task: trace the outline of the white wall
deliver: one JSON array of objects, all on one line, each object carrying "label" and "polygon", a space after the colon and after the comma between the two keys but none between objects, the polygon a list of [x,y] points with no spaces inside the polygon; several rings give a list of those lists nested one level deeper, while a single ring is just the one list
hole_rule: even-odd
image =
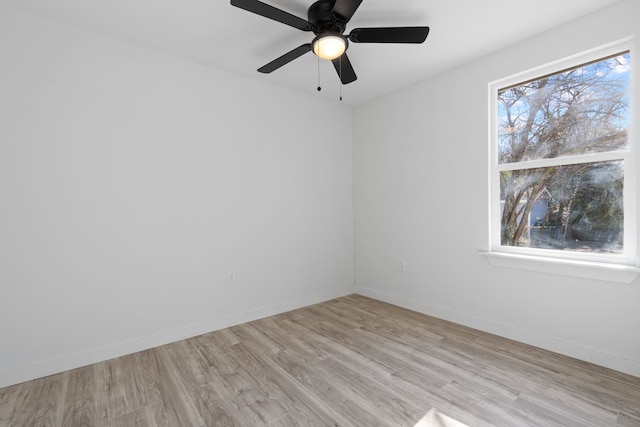
[{"label": "white wall", "polygon": [[[0,7],[0,387],[350,293],[353,289],[353,222],[351,110],[313,97],[297,94]],[[316,128],[319,115],[333,125],[330,139]],[[227,286],[227,271],[236,271],[237,285]]]},{"label": "white wall", "polygon": [[[629,36],[640,33],[640,1],[630,0],[519,44],[358,108],[354,112],[354,154],[356,289],[360,293],[447,319],[640,376],[640,282],[629,285],[493,267],[477,252],[488,249],[488,82]],[[406,273],[398,272],[398,261],[406,259]]]}]

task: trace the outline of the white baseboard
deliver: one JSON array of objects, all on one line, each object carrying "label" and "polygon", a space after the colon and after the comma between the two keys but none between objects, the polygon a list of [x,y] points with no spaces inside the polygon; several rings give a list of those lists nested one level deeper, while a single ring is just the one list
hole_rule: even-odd
[{"label": "white baseboard", "polygon": [[51,375],[99,362],[178,341],[210,332],[271,316],[348,295],[354,292],[353,288],[339,289],[297,298],[273,305],[256,308],[240,313],[178,328],[152,335],[74,354],[63,355],[57,358],[22,366],[0,373],[0,388]]},{"label": "white baseboard", "polygon": [[585,361],[631,375],[640,377],[640,360],[635,360],[553,337],[477,318],[439,307],[433,306],[399,296],[363,287],[356,286],[355,293],[438,318],[527,344]]}]

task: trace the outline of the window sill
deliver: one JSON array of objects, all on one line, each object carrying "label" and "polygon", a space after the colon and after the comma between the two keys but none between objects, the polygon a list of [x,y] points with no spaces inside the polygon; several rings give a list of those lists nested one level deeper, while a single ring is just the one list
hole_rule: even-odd
[{"label": "window sill", "polygon": [[480,255],[485,256],[493,266],[554,274],[621,283],[628,284],[632,283],[640,274],[640,268],[626,265],[582,261],[540,257],[528,255],[513,254],[492,252],[480,252]]}]

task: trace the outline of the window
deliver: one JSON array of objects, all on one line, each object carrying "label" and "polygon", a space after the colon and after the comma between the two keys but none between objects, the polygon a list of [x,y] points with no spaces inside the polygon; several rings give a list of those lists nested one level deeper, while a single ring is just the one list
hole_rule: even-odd
[{"label": "window", "polygon": [[624,44],[593,52],[490,84],[491,110],[491,252],[548,259],[619,265],[636,266],[636,174],[635,145],[632,118],[632,61],[630,44]]}]

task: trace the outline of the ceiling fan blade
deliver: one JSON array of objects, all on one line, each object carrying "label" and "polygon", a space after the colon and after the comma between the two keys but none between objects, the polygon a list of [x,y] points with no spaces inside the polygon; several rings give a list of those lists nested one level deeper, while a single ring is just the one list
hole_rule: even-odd
[{"label": "ceiling fan blade", "polygon": [[357,79],[355,72],[351,63],[345,52],[343,55],[336,59],[332,60],[332,62],[343,84],[349,84]]},{"label": "ceiling fan blade", "polygon": [[231,5],[279,22],[304,31],[310,31],[313,29],[313,25],[309,22],[303,19],[284,11],[257,0],[231,0]]},{"label": "ceiling fan blade", "polygon": [[341,22],[347,23],[352,17],[362,2],[362,0],[336,0],[335,4],[333,8],[333,13]]},{"label": "ceiling fan blade", "polygon": [[351,42],[358,43],[414,43],[419,44],[425,41],[429,32],[429,27],[384,27],[382,28],[359,28],[352,30],[348,37]]},{"label": "ceiling fan blade", "polygon": [[283,55],[260,68],[256,71],[263,73],[270,73],[285,65],[290,62],[308,52],[311,50],[311,44],[304,44],[288,52]]}]

